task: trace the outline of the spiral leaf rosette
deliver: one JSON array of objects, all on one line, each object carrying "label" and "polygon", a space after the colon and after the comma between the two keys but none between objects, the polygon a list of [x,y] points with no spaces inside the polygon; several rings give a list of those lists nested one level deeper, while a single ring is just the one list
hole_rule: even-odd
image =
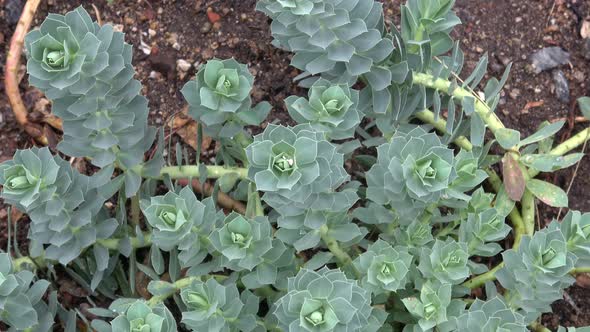
[{"label": "spiral leaf rosette", "polygon": [[189,286],[181,290],[181,299],[187,308],[182,315],[182,323],[194,331],[206,331],[217,332],[242,331],[248,332],[253,330],[256,326],[256,321],[255,316],[258,310],[258,298],[248,291],[245,291],[240,295],[235,285],[222,285],[212,278],[205,282],[199,281],[195,281]]},{"label": "spiral leaf rosette", "polygon": [[497,296],[484,302],[477,298],[471,305],[468,311],[456,318],[457,332],[484,332],[497,331],[524,332],[528,331],[523,315],[512,310],[502,298]]},{"label": "spiral leaf rosette", "polygon": [[353,137],[356,129],[364,115],[358,109],[359,95],[358,91],[350,88],[345,84],[333,84],[328,81],[323,79],[318,79],[310,88],[307,99],[302,97],[290,96],[285,101],[289,113],[292,118],[299,123],[310,123],[315,130],[325,133],[329,139],[339,140]]},{"label": "spiral leaf rosette", "polygon": [[232,58],[225,60],[210,60],[200,68],[195,79],[191,80],[183,87],[182,92],[190,107],[188,112],[195,120],[199,121],[205,125],[205,133],[215,138],[230,138],[240,133],[245,125],[259,125],[267,116],[271,108],[267,102],[262,102],[252,109],[250,93],[254,79],[247,66],[238,62]]},{"label": "spiral leaf rosette", "polygon": [[431,278],[438,279],[441,283],[458,284],[466,279],[470,275],[470,271],[467,265],[469,260],[469,256],[467,252],[467,246],[463,243],[457,242],[449,237],[446,241],[436,240],[432,248],[423,248],[420,258],[420,263],[418,268],[426,278]]},{"label": "spiral leaf rosette", "polygon": [[295,277],[289,278],[287,294],[277,300],[272,314],[278,319],[280,329],[287,331],[299,331],[322,332],[342,330],[347,331],[377,331],[383,323],[386,317],[385,313],[370,306],[371,300],[370,293],[357,285],[356,281],[347,279],[344,273],[339,270],[331,270],[325,267],[316,272],[302,268]]},{"label": "spiral leaf rosette", "polygon": [[158,303],[153,306],[148,305],[144,300],[121,298],[113,302],[108,308],[117,315],[109,324],[100,320],[92,320],[92,328],[99,332],[173,332],[177,331],[177,327],[176,322],[172,314],[164,304]]},{"label": "spiral leaf rosette", "polygon": [[389,142],[378,147],[378,154],[377,163],[366,173],[367,179],[367,198],[376,203],[384,205],[389,204],[397,210],[410,209],[432,203],[437,202],[445,192],[455,176],[453,151],[441,143],[440,139],[436,134],[426,132],[422,127],[417,127],[406,133],[399,130]]}]

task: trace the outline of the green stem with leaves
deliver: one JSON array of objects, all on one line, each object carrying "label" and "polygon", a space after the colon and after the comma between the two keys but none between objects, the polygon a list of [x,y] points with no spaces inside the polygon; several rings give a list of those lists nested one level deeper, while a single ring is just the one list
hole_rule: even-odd
[{"label": "green stem with leaves", "polygon": [[356,277],[356,278],[360,280],[361,276],[360,272],[356,269],[352,263],[352,259],[348,253],[341,248],[337,240],[328,235],[329,229],[327,225],[323,225],[320,229],[320,235],[322,240],[332,254],[336,257],[340,264],[340,268],[350,268]]},{"label": "green stem with leaves", "polygon": [[[199,178],[200,174],[199,166],[195,165],[182,165],[178,166],[171,166],[163,167],[160,172],[160,176],[154,178],[159,179],[163,179],[165,175],[173,179],[190,178]],[[227,167],[215,165],[206,165],[207,173],[207,178],[216,179],[221,177],[227,174],[236,173],[239,179],[246,179],[248,171],[246,168],[234,167]],[[133,169],[143,176],[148,178],[148,176],[142,173],[141,165]]]}]

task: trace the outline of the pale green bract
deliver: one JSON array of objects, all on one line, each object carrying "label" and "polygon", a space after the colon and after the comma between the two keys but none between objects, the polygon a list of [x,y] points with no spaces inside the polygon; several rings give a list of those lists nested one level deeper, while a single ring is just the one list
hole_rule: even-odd
[{"label": "pale green bract", "polygon": [[240,133],[245,125],[259,125],[267,116],[272,106],[266,102],[261,103],[251,109],[251,102],[250,93],[254,79],[253,75],[249,71],[246,65],[239,63],[235,59],[221,60],[214,59],[209,61],[200,68],[195,79],[191,80],[183,87],[182,92],[190,107],[188,112],[194,119],[203,123],[205,133],[214,138],[230,138]]},{"label": "pale green bract", "polygon": [[307,99],[302,97],[289,96],[285,101],[289,114],[293,119],[299,123],[310,123],[315,130],[325,133],[329,139],[339,140],[353,137],[356,129],[364,115],[358,109],[359,96],[358,91],[350,88],[344,84],[332,84],[328,81],[323,79],[318,79],[310,88]]},{"label": "pale green bract", "polygon": [[287,293],[276,301],[273,314],[278,320],[280,328],[286,331],[299,331],[322,332],[339,330],[352,331],[378,331],[386,317],[386,313],[370,306],[370,293],[357,285],[356,281],[348,279],[342,271],[324,268],[316,272],[302,268],[295,277],[289,279]]},{"label": "pale green bract", "polygon": [[[135,72],[132,65],[132,46],[124,42],[124,33],[114,31],[113,25],[98,26],[81,6],[65,15],[49,14],[38,30],[34,30],[27,34],[25,42],[28,56],[27,69],[30,76],[29,80],[32,85],[43,91],[52,102],[52,112],[63,120],[64,139],[58,146],[63,153],[77,157],[90,157],[93,164],[100,167],[105,167],[116,162],[126,169],[140,165],[144,160],[144,153],[151,145],[155,136],[155,129],[147,125],[148,108],[146,98],[140,95],[141,84],[133,78]],[[139,188],[132,184],[138,182],[139,175],[135,172],[127,172],[127,192],[129,197]]]},{"label": "pale green bract", "polygon": [[403,303],[408,310],[417,320],[416,325],[411,324],[405,327],[410,331],[417,332],[430,331],[435,327],[441,331],[452,331],[455,327],[452,317],[460,315],[465,306],[464,302],[460,300],[451,299],[451,285],[443,283],[426,281],[421,288],[418,297],[410,297],[402,299]]},{"label": "pale green bract", "polygon": [[248,332],[253,330],[256,326],[256,321],[255,316],[258,310],[258,298],[248,291],[245,291],[240,295],[237,288],[234,284],[230,285],[223,285],[211,278],[205,282],[195,281],[189,286],[181,290],[181,297],[183,302],[186,306],[186,310],[182,313],[182,323],[193,331],[205,331],[218,332],[241,331]]}]

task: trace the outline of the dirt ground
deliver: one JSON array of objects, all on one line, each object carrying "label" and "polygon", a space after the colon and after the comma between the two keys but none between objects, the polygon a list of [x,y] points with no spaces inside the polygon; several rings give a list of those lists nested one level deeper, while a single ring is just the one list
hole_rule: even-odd
[{"label": "dirt ground", "polygon": [[[240,62],[247,63],[256,77],[253,99],[254,103],[267,99],[274,107],[268,121],[290,124],[283,101],[289,95],[302,95],[305,91],[297,87],[291,80],[299,73],[289,65],[290,55],[271,46],[268,19],[262,14],[254,11],[255,0],[124,0],[104,1],[47,0],[42,2],[34,24],[39,24],[48,12],[64,13],[82,4],[94,15],[99,14],[103,22],[115,24],[126,33],[127,41],[134,45],[134,62],[138,77],[144,85],[144,93],[150,100],[150,122],[159,127],[185,105],[180,89],[195,73],[199,65],[214,57],[223,58],[235,57]],[[464,24],[458,30],[455,37],[461,41],[466,57],[466,72],[474,68],[479,58],[487,51],[490,57],[489,75],[500,76],[508,63],[514,62],[511,77],[504,90],[498,113],[507,127],[519,129],[525,136],[532,133],[543,120],[568,119],[568,124],[557,137],[557,143],[584,128],[589,123],[575,123],[574,118],[580,115],[575,106],[575,98],[590,94],[590,47],[585,47],[580,32],[583,20],[590,20],[590,0],[457,0],[456,10]],[[544,322],[550,325],[579,326],[590,325],[590,289],[585,288],[586,283],[582,282],[568,290],[565,300],[554,304],[554,314],[544,316]],[[530,55],[539,49],[547,46],[559,46],[571,53],[570,65],[561,67],[569,84],[570,102],[557,100],[551,72],[536,74],[531,70]],[[3,92],[3,82],[0,83],[0,161],[10,158],[16,149],[30,146],[34,143],[17,125]],[[24,0],[0,0],[0,73],[3,73],[7,47]],[[590,212],[590,176],[590,160],[586,157],[582,162],[569,193],[571,208]],[[46,111],[49,106],[39,101],[42,96],[28,86],[24,77],[21,86],[26,105],[30,110]],[[399,23],[399,0],[385,1],[386,23]],[[573,178],[573,169],[559,172],[546,179],[566,189]],[[558,214],[556,210],[540,206],[540,223],[545,224]],[[0,233],[5,229],[6,210],[0,210]],[[97,11],[92,10],[91,2],[96,5]],[[0,243],[1,248],[5,242],[4,238]]]}]

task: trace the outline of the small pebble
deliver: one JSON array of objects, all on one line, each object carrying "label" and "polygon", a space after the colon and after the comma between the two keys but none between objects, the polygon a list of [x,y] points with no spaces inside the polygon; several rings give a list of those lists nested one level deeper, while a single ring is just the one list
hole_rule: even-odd
[{"label": "small pebble", "polygon": [[212,26],[210,22],[205,22],[201,27],[200,31],[203,33],[207,33],[211,30]]},{"label": "small pebble", "polygon": [[155,37],[157,33],[156,31],[152,29],[148,29],[148,34],[151,38]]},{"label": "small pebble", "polygon": [[182,59],[178,59],[176,62],[176,63],[178,70],[185,72],[187,72],[191,67],[192,66],[190,62],[186,60]]},{"label": "small pebble", "polygon": [[560,70],[554,70],[552,76],[554,81],[555,87],[555,92],[557,99],[563,103],[569,103],[570,98],[570,94],[569,85],[564,73]]}]

